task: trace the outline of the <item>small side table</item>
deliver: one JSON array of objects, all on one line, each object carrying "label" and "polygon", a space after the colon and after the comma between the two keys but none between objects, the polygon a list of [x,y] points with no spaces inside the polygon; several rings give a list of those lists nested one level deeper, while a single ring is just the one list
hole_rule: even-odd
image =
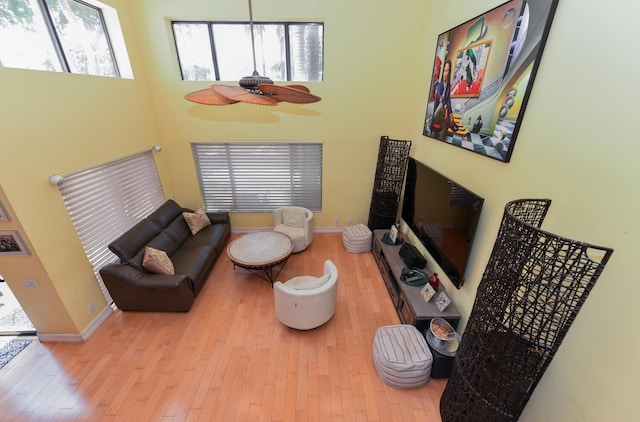
[{"label": "small side table", "polygon": [[458,340],[450,340],[455,343],[452,343],[449,348],[438,346],[438,340],[433,337],[433,335],[428,328],[424,333],[427,343],[432,355],[433,361],[432,359],[431,376],[433,378],[448,378],[452,370],[456,352],[458,345]]}]

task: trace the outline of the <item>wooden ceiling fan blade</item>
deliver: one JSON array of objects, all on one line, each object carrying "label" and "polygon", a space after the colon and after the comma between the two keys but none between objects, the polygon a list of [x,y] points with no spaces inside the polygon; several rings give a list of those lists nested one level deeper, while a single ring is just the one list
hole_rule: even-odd
[{"label": "wooden ceiling fan blade", "polygon": [[214,85],[213,87],[216,92],[222,96],[235,101],[244,102],[254,104],[272,106],[277,105],[277,101],[268,97],[258,94],[250,92],[241,87],[222,85]]},{"label": "wooden ceiling fan blade", "polygon": [[288,86],[273,85],[267,84],[264,85],[260,84],[259,89],[263,92],[272,95],[275,100],[299,104],[304,104],[316,102],[321,100],[321,97],[311,94],[310,92]]},{"label": "wooden ceiling fan blade", "polygon": [[288,87],[292,88],[305,92],[310,93],[310,89],[303,85],[292,84],[290,85],[285,85]]},{"label": "wooden ceiling fan blade", "polygon": [[192,92],[185,95],[185,99],[192,102],[200,104],[217,106],[222,105],[227,105],[234,104],[239,101],[228,98],[219,94],[213,86],[208,88]]}]

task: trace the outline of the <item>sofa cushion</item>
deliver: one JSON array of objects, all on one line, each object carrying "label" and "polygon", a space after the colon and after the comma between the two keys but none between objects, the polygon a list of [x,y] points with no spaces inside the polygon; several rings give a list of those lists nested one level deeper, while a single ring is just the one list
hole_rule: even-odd
[{"label": "sofa cushion", "polygon": [[217,255],[213,246],[204,246],[197,248],[181,248],[171,257],[177,274],[186,274],[194,283],[192,287],[196,295],[206,280],[206,275],[215,261],[216,261]]},{"label": "sofa cushion", "polygon": [[[163,232],[171,239],[176,246],[176,249],[182,245],[186,240],[193,237],[189,228],[187,224],[185,224],[185,218],[180,214],[165,227]],[[171,256],[173,252],[167,251]]]},{"label": "sofa cushion", "polygon": [[305,226],[304,225],[307,216],[305,209],[291,208],[283,208],[282,213],[283,223],[288,226],[301,228]]},{"label": "sofa cushion", "polygon": [[[160,250],[165,251],[170,257],[180,248],[180,244],[175,241],[169,233],[165,230],[149,241],[146,246],[148,246]],[[144,254],[144,250],[140,250],[141,254],[137,254],[137,256],[133,257],[132,260],[142,259]]]},{"label": "sofa cushion", "polygon": [[147,218],[149,220],[155,224],[162,229],[166,227],[178,216],[185,210],[179,206],[174,200],[168,200],[149,215]]},{"label": "sofa cushion", "polygon": [[196,235],[199,231],[208,226],[212,224],[211,223],[208,217],[202,208],[198,208],[195,212],[183,212],[182,214],[193,235]]},{"label": "sofa cushion", "polygon": [[182,245],[181,248],[186,249],[197,247],[210,246],[215,248],[216,254],[222,254],[226,246],[226,242],[225,239],[230,235],[230,229],[228,224],[214,224],[206,227],[199,232],[197,236],[189,236]]},{"label": "sofa cushion", "polygon": [[142,256],[144,252],[144,247],[155,237],[161,232],[161,229],[155,224],[147,219],[143,219],[115,240],[109,244],[109,248],[121,261],[129,264],[143,271],[142,262]]},{"label": "sofa cushion", "polygon": [[160,250],[150,247],[145,247],[145,251],[143,261],[143,267],[147,270],[152,273],[161,274],[175,274],[175,271],[173,263],[167,255],[165,251]]}]

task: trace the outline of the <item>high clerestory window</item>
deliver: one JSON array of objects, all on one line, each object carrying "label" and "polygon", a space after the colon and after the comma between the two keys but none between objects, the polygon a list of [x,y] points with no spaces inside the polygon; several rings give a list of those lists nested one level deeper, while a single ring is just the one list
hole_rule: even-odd
[{"label": "high clerestory window", "polygon": [[[237,81],[246,76],[250,76],[254,71],[251,40],[251,29],[249,23],[227,22],[192,22],[174,21],[172,25],[183,80],[196,81],[218,80],[225,81]],[[261,76],[266,76],[275,81],[323,81],[323,31],[324,27],[323,23],[262,22],[254,24],[256,59],[256,69]]]},{"label": "high clerestory window", "polygon": [[112,77],[132,77],[131,69],[115,9],[93,0],[82,1],[74,0],[0,0],[0,63],[7,67]]}]

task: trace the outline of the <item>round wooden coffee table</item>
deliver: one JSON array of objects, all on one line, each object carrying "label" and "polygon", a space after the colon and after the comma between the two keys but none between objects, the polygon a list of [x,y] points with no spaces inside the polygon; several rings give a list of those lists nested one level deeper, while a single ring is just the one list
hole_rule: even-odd
[{"label": "round wooden coffee table", "polygon": [[[273,283],[288,260],[293,250],[294,245],[292,240],[287,236],[281,233],[272,231],[263,231],[244,234],[230,242],[227,248],[227,254],[234,265],[245,269],[269,282]],[[279,269],[275,273],[275,268],[279,266]]]}]

